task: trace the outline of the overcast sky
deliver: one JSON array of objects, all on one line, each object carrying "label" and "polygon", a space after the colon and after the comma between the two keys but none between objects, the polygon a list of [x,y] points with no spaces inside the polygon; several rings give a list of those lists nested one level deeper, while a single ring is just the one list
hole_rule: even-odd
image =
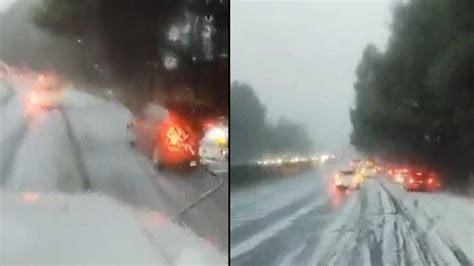
[{"label": "overcast sky", "polygon": [[272,120],[282,115],[305,124],[316,140],[331,147],[338,147],[348,144],[351,127],[349,116],[349,107],[353,105],[354,95],[353,84],[355,80],[355,69],[367,44],[372,43],[383,50],[388,40],[393,0],[311,1],[269,1],[231,0],[231,80],[245,81],[254,87],[261,100],[266,106]]},{"label": "overcast sky", "polygon": [[7,8],[15,1],[17,0],[0,0],[0,12],[5,10]]}]

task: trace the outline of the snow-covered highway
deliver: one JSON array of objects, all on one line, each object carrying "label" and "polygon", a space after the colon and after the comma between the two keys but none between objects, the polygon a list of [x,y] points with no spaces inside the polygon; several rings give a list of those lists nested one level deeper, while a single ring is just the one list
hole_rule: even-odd
[{"label": "snow-covered highway", "polygon": [[[178,265],[186,264],[185,256],[194,257],[193,263],[209,263],[226,264],[228,226],[227,187],[226,183],[217,193],[178,219],[185,228],[170,222],[180,211],[218,183],[218,178],[200,170],[188,176],[161,173],[154,170],[150,161],[138,151],[127,144],[126,126],[133,116],[124,106],[115,101],[99,98],[74,89],[65,90],[61,108],[50,110],[31,110],[26,96],[36,77],[28,76],[21,79],[16,77],[0,83],[0,180],[1,184],[0,255],[0,264],[21,263],[156,263],[167,262]],[[54,255],[59,246],[63,254]],[[38,252],[31,252],[31,247],[36,247]],[[60,241],[53,245],[48,246],[51,241]],[[157,215],[161,218],[156,222]]]},{"label": "snow-covered highway", "polygon": [[233,190],[231,194],[231,265],[415,265],[473,265],[474,257],[474,200],[440,192],[433,193],[407,192],[400,186],[383,177],[367,179],[360,190],[352,190],[347,193],[343,193],[335,189],[331,184],[330,172],[314,171],[293,177],[266,182]]}]

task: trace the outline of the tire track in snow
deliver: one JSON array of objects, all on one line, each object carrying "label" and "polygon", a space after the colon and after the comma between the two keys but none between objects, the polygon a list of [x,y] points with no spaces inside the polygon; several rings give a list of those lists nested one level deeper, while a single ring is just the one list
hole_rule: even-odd
[{"label": "tire track in snow", "polygon": [[286,217],[275,224],[259,232],[251,238],[235,246],[231,250],[231,262],[235,265],[275,265],[282,259],[283,255],[288,253],[294,250],[296,244],[304,243],[309,236],[307,232],[318,232],[320,228],[326,224],[331,212],[331,207],[328,198],[314,204],[307,205],[301,208],[295,213],[290,216]]},{"label": "tire track in snow", "polygon": [[[360,192],[360,205],[359,214],[356,222],[357,226],[357,233],[355,236],[355,243],[360,244],[353,247],[354,243],[347,243],[346,249],[349,250],[353,246],[350,256],[352,259],[348,262],[349,266],[353,266],[364,265],[364,253],[366,254],[371,262],[374,260],[374,256],[372,254],[368,237],[372,236],[367,234],[369,234],[369,229],[366,224],[367,220],[368,200],[368,192],[365,186]],[[343,258],[341,258],[340,256],[332,261],[333,265],[342,263],[338,261]]]},{"label": "tire track in snow", "polygon": [[[371,264],[369,265],[383,265],[383,252],[382,245],[384,241],[382,231],[385,223],[384,212],[382,204],[382,199],[380,193],[375,194],[372,198],[376,200],[376,204],[372,205],[369,204],[369,192],[367,187],[360,190],[360,207],[358,216],[355,218],[356,224],[352,238],[349,234],[347,237],[347,242],[343,244],[342,252],[328,261],[333,265],[350,265],[354,266]],[[382,215],[382,221],[373,220],[371,217],[375,215]]]},{"label": "tire track in snow", "polygon": [[[28,131],[28,123],[24,117],[25,120],[20,122],[12,131],[8,130],[12,134],[4,135],[0,135],[1,150],[0,153],[0,183],[5,184],[7,180],[11,173],[15,159],[16,159],[18,150],[24,139]],[[5,105],[12,101],[14,94],[12,94],[11,98],[3,103]],[[6,115],[2,110],[2,116]],[[2,127],[4,125],[2,121]],[[5,118],[3,117],[3,121]]]},{"label": "tire track in snow", "polygon": [[[379,181],[379,185],[384,189],[386,193],[397,212],[403,220],[417,244],[418,250],[423,259],[425,264],[430,265],[446,265],[446,262],[441,257],[437,256],[438,252],[434,250],[427,250],[430,246],[428,239],[428,233],[423,231],[428,231],[432,229],[433,225],[428,229],[424,230],[419,226],[416,220],[412,217],[405,211],[405,207],[401,204],[383,183]],[[466,254],[450,240],[442,236],[437,235],[443,242],[446,248],[452,253],[453,257],[457,260],[460,265],[465,266],[471,266],[473,265]]]},{"label": "tire track in snow", "polygon": [[[6,130],[0,128],[3,132],[0,136],[1,149],[0,154],[0,183],[4,184],[11,173],[18,149],[26,135],[28,126],[26,120],[18,125],[12,132],[12,133],[5,137],[3,134]],[[7,96],[3,98],[0,104],[1,108],[5,108],[7,104],[11,102],[15,96],[14,89],[9,85],[5,83],[5,85],[8,91]],[[6,111],[2,110],[2,122],[0,126],[4,126],[5,117],[5,112]]]},{"label": "tire track in snow", "polygon": [[[405,211],[401,205],[398,201],[385,186],[381,182],[377,182],[384,190],[396,212],[399,215],[397,216],[402,218],[401,222],[406,225],[409,233],[409,236],[413,237],[414,243],[416,248],[418,252],[421,257],[423,265],[438,265],[435,259],[432,255],[434,255],[426,249],[430,246],[426,238],[418,233],[423,231],[416,226],[415,222]],[[411,259],[410,257],[406,259]]]},{"label": "tire track in snow", "polygon": [[[318,265],[371,265],[375,266],[382,265],[407,265],[411,266],[424,265],[458,265],[467,266],[472,265],[463,252],[455,247],[449,247],[453,252],[453,256],[448,254],[448,241],[443,241],[444,245],[430,239],[431,237],[408,213],[405,209],[389,191],[378,190],[373,186],[373,193],[367,194],[371,187],[364,187],[359,194],[359,218],[355,217],[356,223],[353,230],[347,230],[343,224],[337,237],[323,247],[323,254],[314,262]],[[394,209],[395,211],[387,212],[387,209]],[[368,204],[369,200],[373,200],[373,204]],[[370,218],[375,215],[375,219]]]},{"label": "tire track in snow", "polygon": [[395,240],[396,246],[396,258],[399,263],[400,261],[400,265],[405,265],[406,263],[405,258],[406,257],[402,256],[400,248],[401,247],[404,252],[404,254],[407,254],[408,251],[406,245],[398,227],[398,223],[396,219],[394,219],[393,222],[393,235]]},{"label": "tire track in snow", "polygon": [[25,138],[27,132],[28,126],[26,122],[20,124],[9,136],[2,140],[2,145],[0,153],[0,162],[1,166],[0,171],[0,176],[2,184],[5,184],[12,171],[15,160],[20,146]]},{"label": "tire track in snow", "polygon": [[282,218],[289,216],[294,213],[312,199],[315,195],[307,195],[284,207],[272,211],[263,216],[240,225],[231,230],[231,245],[234,246],[250,238],[255,234],[267,227],[272,225]]},{"label": "tire track in snow", "polygon": [[[453,241],[445,236],[445,235],[437,233],[437,235],[441,240],[444,244],[448,246],[452,253],[456,258],[459,262],[461,262],[463,266],[473,266],[473,264],[469,258],[467,256],[457,245],[453,243]],[[438,218],[432,216],[425,210],[421,210],[421,211],[423,215],[427,220],[430,226],[430,227],[434,227],[434,224]]]},{"label": "tire track in snow", "polygon": [[[378,239],[377,236],[376,231],[372,228],[368,226],[367,227],[368,223],[366,223],[365,233],[367,242],[369,249],[370,261],[372,265],[383,265],[383,244],[384,240],[383,236],[383,228],[385,225],[385,217],[383,216],[384,212],[381,192],[377,190],[377,200],[378,206],[377,210],[382,216],[382,221],[375,226],[378,230],[380,236]],[[367,213],[363,216],[367,217]]]},{"label": "tire track in snow", "polygon": [[[324,243],[322,247],[323,253],[315,257],[315,263],[320,266],[333,265],[335,266],[340,265],[357,266],[362,265],[381,265],[381,259],[380,240],[378,240],[375,233],[372,228],[372,220],[369,218],[374,215],[370,207],[369,200],[368,188],[364,186],[355,195],[354,202],[355,206],[346,206],[348,211],[344,216],[343,220],[339,221],[338,229],[334,231],[338,232],[337,236],[328,243]],[[352,225],[351,227],[346,227],[347,224]],[[379,247],[379,252],[375,251]]]},{"label": "tire track in snow", "polygon": [[[354,246],[347,246],[351,243],[354,243],[357,226],[354,222],[355,219],[357,222],[357,216],[361,211],[361,207],[360,193],[351,196],[346,202],[341,210],[334,218],[333,222],[323,232],[321,237],[322,241],[319,241],[318,245],[314,250],[311,258],[308,262],[308,264],[321,266],[336,265],[336,260],[340,259],[338,255],[351,248]],[[348,261],[345,265],[349,265]]]},{"label": "tire track in snow", "polygon": [[85,165],[82,152],[79,143],[77,139],[74,135],[72,126],[68,117],[63,107],[59,108],[59,109],[64,119],[66,126],[66,131],[71,144],[73,150],[74,156],[78,165],[78,168],[80,172],[80,175],[82,178],[83,183],[84,187],[84,191],[90,191],[91,187],[90,176]]}]

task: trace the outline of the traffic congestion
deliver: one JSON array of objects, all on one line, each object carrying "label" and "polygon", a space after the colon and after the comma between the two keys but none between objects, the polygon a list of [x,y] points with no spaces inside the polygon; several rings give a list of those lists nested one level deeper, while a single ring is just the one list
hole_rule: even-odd
[{"label": "traffic congestion", "polygon": [[389,163],[378,162],[370,159],[352,159],[347,169],[341,170],[334,174],[333,181],[335,186],[341,189],[358,189],[364,182],[365,178],[384,178],[396,184],[401,185],[405,191],[417,191],[432,192],[442,190],[442,182],[439,175],[435,171],[415,165],[402,165],[402,166]]},{"label": "traffic congestion", "polygon": [[[81,262],[88,263],[148,263],[164,265],[189,264],[191,256],[182,252],[196,252],[203,258],[191,261],[203,265],[214,263],[224,266],[226,259],[228,203],[226,186],[228,171],[228,123],[226,117],[204,111],[201,119],[196,113],[199,108],[191,104],[149,103],[141,113],[132,113],[112,96],[87,92],[55,71],[39,71],[13,66],[0,61],[0,193],[2,200],[2,229],[0,235],[0,264],[68,264]],[[85,218],[103,233],[92,232],[91,227],[83,226]],[[165,246],[170,238],[179,244],[179,250],[174,246]],[[73,243],[83,246],[79,254]],[[127,238],[129,242],[120,244],[120,237]],[[105,238],[114,244],[103,244]],[[103,216],[110,221],[104,223]],[[121,256],[110,256],[120,252]]]},{"label": "traffic congestion", "polygon": [[[221,167],[220,171],[225,171],[228,159],[228,122],[226,118],[210,112],[208,108],[189,102],[185,103],[178,101],[169,101],[164,103],[148,103],[138,118],[134,118],[128,123],[126,128],[129,144],[150,158],[158,170],[166,167],[174,169],[195,168],[201,165],[207,170],[214,171],[213,164]],[[26,110],[31,115],[40,115],[37,113],[61,109],[63,104],[64,92],[72,88],[73,84],[67,81],[57,73],[51,72],[36,73],[26,69],[22,70],[10,67],[0,60],[0,72],[2,81],[8,79],[11,74],[16,78],[33,80],[32,88],[26,95]]]}]

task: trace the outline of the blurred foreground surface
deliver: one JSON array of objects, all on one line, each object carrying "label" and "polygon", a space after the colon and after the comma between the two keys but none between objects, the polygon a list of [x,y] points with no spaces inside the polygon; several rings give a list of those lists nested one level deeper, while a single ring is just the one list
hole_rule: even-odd
[{"label": "blurred foreground surface", "polygon": [[0,82],[0,160],[1,204],[0,261],[2,265],[20,263],[42,263],[46,264],[65,263],[146,263],[178,265],[199,264],[226,264],[228,221],[227,176],[224,172],[224,186],[209,198],[177,219],[181,226],[172,221],[180,211],[195,201],[206,191],[216,186],[218,178],[200,170],[185,174],[156,172],[147,158],[128,144],[126,126],[133,116],[125,107],[112,99],[102,99],[82,92],[72,87],[62,92],[61,107],[48,110],[31,106],[30,92],[37,78],[34,73],[29,76],[13,76]]}]

